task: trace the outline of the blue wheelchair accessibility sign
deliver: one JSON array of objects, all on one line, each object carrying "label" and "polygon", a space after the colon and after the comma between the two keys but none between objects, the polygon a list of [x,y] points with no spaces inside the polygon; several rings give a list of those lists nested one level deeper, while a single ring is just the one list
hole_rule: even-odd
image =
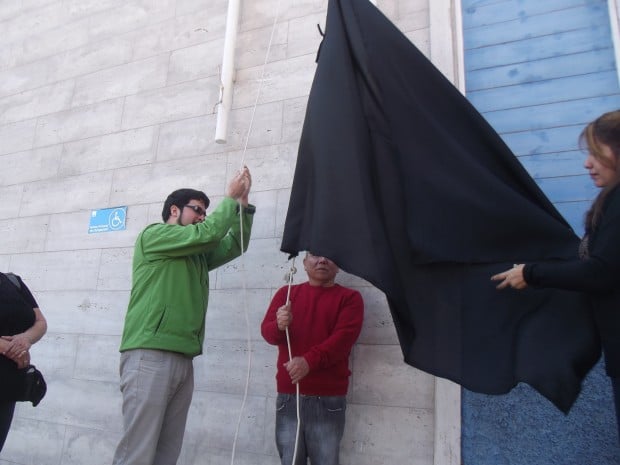
[{"label": "blue wheelchair accessibility sign", "polygon": [[88,233],[90,234],[94,233],[124,230],[126,229],[126,216],[127,206],[119,207],[97,210],[92,210]]}]

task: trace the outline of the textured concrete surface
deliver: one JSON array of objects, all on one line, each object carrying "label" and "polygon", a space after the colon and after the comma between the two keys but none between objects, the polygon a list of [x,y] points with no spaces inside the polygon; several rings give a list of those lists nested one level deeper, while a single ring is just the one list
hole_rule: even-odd
[{"label": "textured concrete surface", "polygon": [[564,415],[549,402],[527,385],[520,385],[505,396],[490,396],[463,391],[463,462],[478,465],[582,465],[586,464],[613,465],[620,463],[620,449],[609,379],[604,373],[603,366],[600,362],[586,379],[580,396],[568,415]]}]

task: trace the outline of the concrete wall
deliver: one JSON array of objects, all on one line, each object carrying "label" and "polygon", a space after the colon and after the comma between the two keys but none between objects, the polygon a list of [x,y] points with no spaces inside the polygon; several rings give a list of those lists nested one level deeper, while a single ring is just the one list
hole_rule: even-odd
[{"label": "concrete wall", "polygon": [[[145,225],[159,220],[163,199],[173,190],[182,187],[202,188],[217,202],[223,193],[226,181],[244,160],[253,172],[254,186],[251,200],[258,207],[252,241],[246,257],[213,272],[205,354],[195,360],[196,384],[180,465],[230,463],[237,418],[240,422],[235,464],[278,464],[274,443],[275,350],[261,340],[258,327],[273,292],[282,285],[289,264],[279,248],[305,106],[315,67],[314,59],[320,39],[315,24],[324,24],[327,0],[282,0],[252,131],[244,148],[278,2],[274,0],[243,1],[237,53],[237,76],[228,145],[213,143],[227,2],[223,0],[12,0],[0,2],[0,269],[19,273],[33,291],[49,323],[48,335],[32,349],[34,362],[48,379],[48,394],[38,407],[19,404],[0,464],[41,465],[109,465],[121,431],[121,398],[118,387],[118,347],[130,285],[130,267],[134,238]],[[427,465],[435,461],[435,379],[404,364],[383,295],[361,280],[343,274],[339,282],[360,289],[367,303],[364,329],[352,357],[353,371],[347,427],[342,446],[342,464],[373,465],[400,463]],[[426,54],[430,51],[428,0],[379,0],[378,5]],[[87,234],[91,210],[128,205],[126,231]],[[248,353],[252,354],[247,403],[239,418],[249,362]]]}]

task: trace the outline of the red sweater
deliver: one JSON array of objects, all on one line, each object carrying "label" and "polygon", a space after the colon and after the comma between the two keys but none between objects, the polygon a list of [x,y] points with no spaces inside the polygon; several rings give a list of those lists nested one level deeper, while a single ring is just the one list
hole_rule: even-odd
[{"label": "red sweater", "polygon": [[[292,287],[290,296],[293,319],[289,328],[292,356],[303,356],[309,365],[310,371],[300,382],[300,393],[306,395],[343,396],[347,394],[350,373],[349,366],[349,357],[352,347],[359,335],[362,327],[364,307],[360,292],[337,285],[329,287],[312,286],[307,282]],[[296,389],[283,365],[289,360],[286,333],[278,329],[276,319],[277,309],[285,304],[288,286],[279,289],[272,300],[261,326],[262,335],[267,342],[278,346],[277,372],[276,376],[278,393],[294,394]]]}]

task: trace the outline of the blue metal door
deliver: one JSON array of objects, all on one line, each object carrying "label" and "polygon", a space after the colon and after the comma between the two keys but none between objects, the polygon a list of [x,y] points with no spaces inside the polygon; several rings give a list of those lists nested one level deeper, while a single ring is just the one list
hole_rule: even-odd
[{"label": "blue metal door", "polygon": [[582,166],[584,156],[577,148],[577,138],[584,125],[605,111],[620,108],[620,94],[606,0],[462,0],[463,10],[466,80],[466,93],[470,100],[502,136],[545,192],[579,233],[583,212],[596,192]]},{"label": "blue metal door", "polygon": [[[578,148],[578,136],[585,125],[604,112],[620,108],[620,93],[607,4],[606,0],[462,0],[466,94],[468,98],[499,133],[550,199],[580,235],[583,230],[583,215],[597,192],[583,166],[584,154]],[[463,391],[463,463],[470,465],[580,465],[587,464],[608,465],[620,463],[620,456],[609,381],[599,364],[588,377],[581,396],[567,418],[528,386],[519,386],[506,396],[485,396]]]}]

